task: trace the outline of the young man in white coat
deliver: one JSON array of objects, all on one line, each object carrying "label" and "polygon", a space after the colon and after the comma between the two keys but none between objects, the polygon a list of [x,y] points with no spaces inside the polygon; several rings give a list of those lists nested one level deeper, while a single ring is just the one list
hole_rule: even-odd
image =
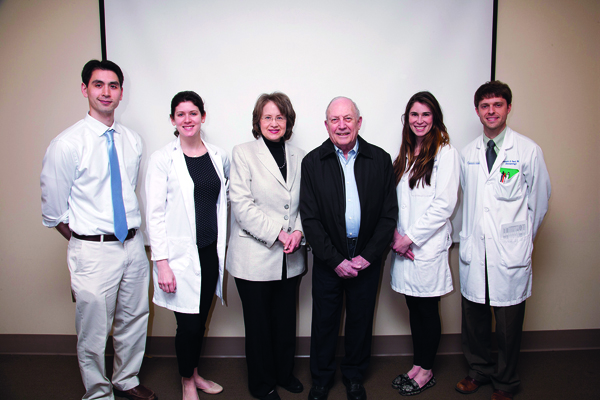
[{"label": "young man in white coat", "polygon": [[[465,394],[474,393],[482,384],[493,383],[492,400],[512,399],[520,383],[516,368],[519,355],[526,300],[531,295],[533,242],[539,227],[547,211],[551,187],[541,148],[530,139],[514,131],[505,124],[511,108],[512,93],[508,85],[496,80],[482,85],[476,92],[474,99],[477,114],[483,125],[483,134],[467,145],[461,154],[461,183],[463,191],[463,222],[460,234],[460,277],[462,300],[462,335],[463,351],[469,365],[468,376],[456,384],[456,390]],[[498,362],[494,363],[491,354],[492,309],[496,320],[496,336],[498,344]]]}]

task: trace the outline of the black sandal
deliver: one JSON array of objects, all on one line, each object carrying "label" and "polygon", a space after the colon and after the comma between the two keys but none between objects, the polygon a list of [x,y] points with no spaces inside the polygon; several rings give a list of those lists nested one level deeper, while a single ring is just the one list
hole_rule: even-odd
[{"label": "black sandal", "polygon": [[392,382],[392,387],[398,390],[402,387],[402,385],[406,383],[410,379],[407,373],[405,373],[397,376]]},{"label": "black sandal", "polygon": [[403,384],[399,390],[399,393],[404,396],[409,396],[416,395],[420,393],[429,388],[433,387],[436,383],[435,377],[433,376],[423,387],[419,387],[418,383],[414,379],[410,379]]}]

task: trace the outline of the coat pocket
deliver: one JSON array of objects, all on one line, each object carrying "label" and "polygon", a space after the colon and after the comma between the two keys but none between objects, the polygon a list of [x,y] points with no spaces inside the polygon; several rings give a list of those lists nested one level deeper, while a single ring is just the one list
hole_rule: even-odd
[{"label": "coat pocket", "polygon": [[191,249],[195,249],[195,244],[187,237],[176,237],[168,239],[168,246],[169,256],[168,260],[170,268],[175,271],[176,270],[183,270],[187,268],[190,264],[192,259],[191,256]]},{"label": "coat pocket", "polygon": [[509,179],[505,179],[503,183],[497,179],[494,185],[495,195],[496,199],[504,201],[513,201],[519,199],[523,196],[523,186],[521,182],[522,173],[518,173]]},{"label": "coat pocket", "polygon": [[472,249],[473,245],[472,240],[472,235],[466,236],[460,231],[459,236],[460,245],[459,243],[459,255],[461,260],[466,264],[470,264],[472,260]]},{"label": "coat pocket", "polygon": [[447,284],[447,276],[446,272],[448,268],[448,252],[442,252],[432,259],[422,260],[415,258],[414,263],[414,270],[410,272],[411,276],[407,281],[406,286],[414,293],[424,294],[439,293],[445,291]]},{"label": "coat pocket", "polygon": [[446,251],[452,242],[449,242],[449,235],[447,226],[442,226],[439,230],[434,233],[431,237],[420,246],[412,245],[413,252],[415,257],[415,263],[417,260],[424,261],[437,260],[442,252]]},{"label": "coat pocket", "polygon": [[418,182],[414,189],[410,190],[409,192],[412,197],[420,198],[433,197],[435,194],[435,188],[431,185],[426,185],[423,187],[421,182],[422,181]]},{"label": "coat pocket", "polygon": [[506,268],[515,268],[526,267],[530,265],[533,246],[530,227],[526,220],[517,222],[501,225],[499,235],[499,242],[500,264]]}]

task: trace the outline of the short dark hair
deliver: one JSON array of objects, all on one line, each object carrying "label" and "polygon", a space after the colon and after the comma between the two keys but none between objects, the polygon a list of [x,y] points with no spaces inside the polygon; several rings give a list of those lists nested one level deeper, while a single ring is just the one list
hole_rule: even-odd
[{"label": "short dark hair", "polygon": [[506,84],[497,80],[487,82],[479,87],[475,93],[474,100],[475,108],[478,108],[479,103],[485,98],[500,97],[505,98],[507,105],[511,105],[512,101],[512,93],[510,87]]},{"label": "short dark hair", "polygon": [[84,66],[81,75],[83,84],[88,86],[92,75],[95,70],[105,70],[114,72],[117,75],[121,88],[123,87],[124,77],[123,73],[119,66],[115,63],[111,61],[107,60],[100,61],[95,59],[88,61]]},{"label": "short dark hair", "polygon": [[268,102],[273,102],[286,119],[286,131],[282,139],[287,140],[291,139],[294,123],[295,125],[296,114],[293,108],[291,101],[288,96],[280,92],[274,92],[270,94],[263,93],[257,100],[253,111],[252,128],[252,134],[257,139],[262,136],[260,124],[260,121],[264,107]]},{"label": "short dark hair", "polygon": [[[174,119],[175,110],[180,103],[186,102],[190,102],[197,106],[200,112],[202,117],[206,117],[206,113],[203,100],[196,92],[192,91],[181,91],[174,96],[171,102],[171,111],[170,115],[171,119]],[[178,137],[179,133],[176,129],[174,135]]]}]

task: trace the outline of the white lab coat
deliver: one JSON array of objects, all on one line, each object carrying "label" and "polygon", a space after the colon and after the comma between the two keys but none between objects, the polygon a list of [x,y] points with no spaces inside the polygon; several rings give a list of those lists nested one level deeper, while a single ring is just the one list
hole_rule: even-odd
[{"label": "white lab coat", "polygon": [[[461,154],[461,183],[463,190],[463,221],[460,236],[460,279],[462,296],[473,302],[485,304],[485,263],[487,258],[490,306],[507,306],[519,304],[531,296],[532,275],[531,258],[535,235],[548,209],[551,187],[542,151],[532,140],[507,127],[503,144],[490,173],[488,172],[485,154],[486,150],[482,136],[468,144]],[[516,174],[501,182],[501,168],[519,170]]]},{"label": "white lab coat", "polygon": [[[179,138],[177,138],[151,155],[146,176],[146,195],[147,207],[146,211],[147,227],[154,267],[154,293],[153,302],[158,305],[177,312],[195,314],[199,313],[201,278],[201,268],[196,241],[196,228],[194,194],[194,183],[188,171]],[[218,236],[217,241],[217,250],[219,261],[219,278],[216,290],[217,296],[223,300],[222,292],[227,226],[227,196],[229,184],[229,160],[225,151],[215,146],[204,142],[210,157],[221,182],[221,187],[217,203]],[[155,262],[166,258],[176,278],[177,288],[176,293],[166,293],[158,287],[158,270]]]},{"label": "white lab coat", "polygon": [[441,148],[435,158],[430,185],[423,187],[420,183],[411,190],[409,186],[409,173],[405,173],[397,186],[399,213],[397,229],[400,234],[409,236],[413,243],[411,247],[415,257],[414,261],[394,253],[392,258],[391,275],[391,285],[393,290],[410,296],[421,297],[436,297],[450,292],[453,288],[449,261],[448,250],[452,242],[451,236],[452,228],[449,219],[453,212],[457,201],[460,171],[458,150],[448,145]]}]

